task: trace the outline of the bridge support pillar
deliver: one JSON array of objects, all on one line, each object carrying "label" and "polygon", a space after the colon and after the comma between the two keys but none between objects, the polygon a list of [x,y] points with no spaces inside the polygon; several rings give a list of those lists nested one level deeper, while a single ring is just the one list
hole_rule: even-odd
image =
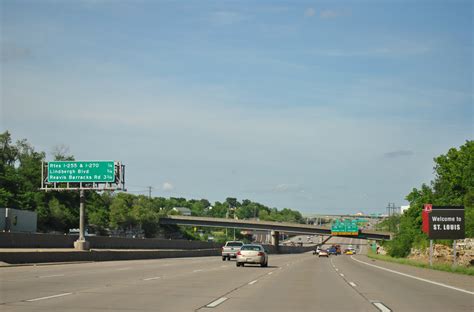
[{"label": "bridge support pillar", "polygon": [[274,247],[275,246],[276,251],[280,250],[279,249],[279,231],[273,231],[272,229],[271,234],[271,243]]}]

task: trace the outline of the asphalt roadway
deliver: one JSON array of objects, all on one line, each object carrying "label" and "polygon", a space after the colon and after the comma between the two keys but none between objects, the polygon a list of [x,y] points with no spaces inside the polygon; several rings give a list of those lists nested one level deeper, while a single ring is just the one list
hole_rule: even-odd
[{"label": "asphalt roadway", "polygon": [[[0,267],[0,311],[212,311],[411,311],[474,311],[474,277],[403,266],[369,259],[365,255],[348,256],[344,255],[319,258],[309,253],[292,255],[269,255],[269,267],[263,268],[256,266],[236,267],[235,261],[222,261],[220,257],[210,257],[106,262],[8,267]],[[358,241],[350,241],[356,246]]]}]

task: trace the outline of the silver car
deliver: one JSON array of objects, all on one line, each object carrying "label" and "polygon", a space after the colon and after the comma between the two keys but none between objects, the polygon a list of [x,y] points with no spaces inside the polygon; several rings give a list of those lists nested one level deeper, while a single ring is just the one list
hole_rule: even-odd
[{"label": "silver car", "polygon": [[263,267],[268,267],[268,255],[263,246],[256,244],[247,244],[242,246],[239,252],[237,253],[236,264],[237,267],[241,266],[243,267],[246,263],[255,264],[259,264]]}]

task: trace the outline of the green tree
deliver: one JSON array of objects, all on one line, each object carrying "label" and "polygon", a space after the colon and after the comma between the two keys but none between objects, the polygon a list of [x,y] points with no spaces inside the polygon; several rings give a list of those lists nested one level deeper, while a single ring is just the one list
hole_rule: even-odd
[{"label": "green tree", "polygon": [[137,225],[137,221],[132,214],[131,211],[133,204],[134,196],[129,194],[123,193],[119,193],[114,197],[110,206],[110,217],[109,215],[110,223],[110,227],[114,229],[121,228],[126,228],[130,226],[134,226]]}]

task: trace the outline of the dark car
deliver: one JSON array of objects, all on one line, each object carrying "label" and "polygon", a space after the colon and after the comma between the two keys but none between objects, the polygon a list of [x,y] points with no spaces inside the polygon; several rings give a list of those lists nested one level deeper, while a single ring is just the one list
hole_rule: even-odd
[{"label": "dark car", "polygon": [[337,255],[337,249],[334,247],[332,247],[328,249],[329,256],[330,255]]}]

